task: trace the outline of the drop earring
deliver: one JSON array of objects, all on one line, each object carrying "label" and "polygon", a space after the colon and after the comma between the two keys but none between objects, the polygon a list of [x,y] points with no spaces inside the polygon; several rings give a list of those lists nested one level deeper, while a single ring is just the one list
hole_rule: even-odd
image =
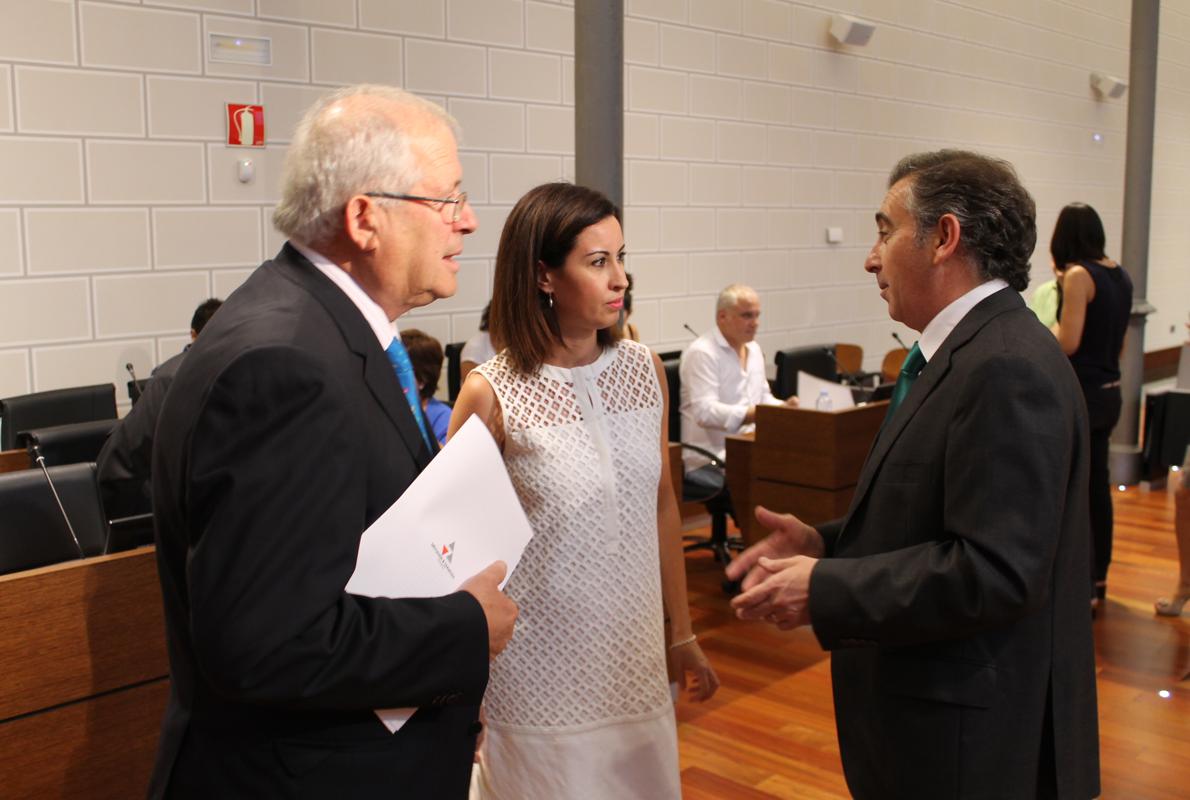
[{"label": "drop earring", "polygon": [[554,298],[552,293],[547,293],[547,297],[548,307],[552,310],[554,306]]}]

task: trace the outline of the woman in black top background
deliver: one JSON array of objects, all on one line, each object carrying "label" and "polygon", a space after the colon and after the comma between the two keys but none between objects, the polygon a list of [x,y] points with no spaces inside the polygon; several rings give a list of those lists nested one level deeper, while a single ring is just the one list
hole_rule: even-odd
[{"label": "woman in black top background", "polygon": [[1055,226],[1050,248],[1055,266],[1061,271],[1062,301],[1058,322],[1052,328],[1064,352],[1069,356],[1083,390],[1088,411],[1091,450],[1089,489],[1091,528],[1093,551],[1093,609],[1105,597],[1107,572],[1111,560],[1112,538],[1112,505],[1108,466],[1110,435],[1120,415],[1121,403],[1119,358],[1129,320],[1132,298],[1132,282],[1125,269],[1105,255],[1105,234],[1101,219],[1092,207],[1078,202],[1062,208]]}]

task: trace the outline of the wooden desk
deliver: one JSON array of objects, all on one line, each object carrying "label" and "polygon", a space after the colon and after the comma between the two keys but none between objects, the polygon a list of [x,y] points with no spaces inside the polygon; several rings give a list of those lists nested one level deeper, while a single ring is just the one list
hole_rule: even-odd
[{"label": "wooden desk", "polygon": [[24,449],[15,449],[11,450],[0,451],[0,473],[19,471],[30,468],[30,457],[28,451]]},{"label": "wooden desk", "polygon": [[833,413],[824,413],[781,406],[762,406],[757,409],[756,432],[751,435],[727,436],[727,480],[743,539],[749,545],[762,538],[764,531],[754,522],[753,507],[761,504],[774,511],[793,513],[809,524],[817,524],[844,515],[848,509],[860,471],[886,413],[887,400]]},{"label": "wooden desk", "polygon": [[139,549],[0,576],[0,740],[0,794],[6,797],[61,797],[120,798],[145,796],[168,692],[168,668],[162,606],[153,547]]},{"label": "wooden desk", "polygon": [[745,546],[750,546],[763,538],[763,530],[759,530],[753,513],[752,490],[752,464],[755,433],[733,434],[726,436],[726,483],[730,494],[738,528]]}]

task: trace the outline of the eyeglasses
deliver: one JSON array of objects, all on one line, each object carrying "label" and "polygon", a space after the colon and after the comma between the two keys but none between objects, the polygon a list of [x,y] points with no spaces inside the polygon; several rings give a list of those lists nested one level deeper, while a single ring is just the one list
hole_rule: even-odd
[{"label": "eyeglasses", "polygon": [[383,192],[364,192],[364,196],[389,199],[422,202],[436,204],[435,209],[441,212],[450,206],[451,212],[449,219],[451,224],[457,224],[461,219],[464,207],[467,202],[467,192],[461,192],[448,198],[436,198],[414,195]]}]

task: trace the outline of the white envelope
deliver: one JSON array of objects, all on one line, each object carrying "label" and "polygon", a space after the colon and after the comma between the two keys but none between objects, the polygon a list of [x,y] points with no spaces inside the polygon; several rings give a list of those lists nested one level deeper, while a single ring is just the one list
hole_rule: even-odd
[{"label": "white envelope", "polygon": [[[533,533],[513,488],[497,446],[486,426],[472,415],[404,493],[361,536],[356,568],[345,588],[349,593],[371,597],[398,598],[442,596],[454,592],[460,584],[498,559],[507,563],[509,570],[501,588],[507,583]],[[377,714],[392,733],[397,730],[416,712],[415,708],[377,710]]]}]

